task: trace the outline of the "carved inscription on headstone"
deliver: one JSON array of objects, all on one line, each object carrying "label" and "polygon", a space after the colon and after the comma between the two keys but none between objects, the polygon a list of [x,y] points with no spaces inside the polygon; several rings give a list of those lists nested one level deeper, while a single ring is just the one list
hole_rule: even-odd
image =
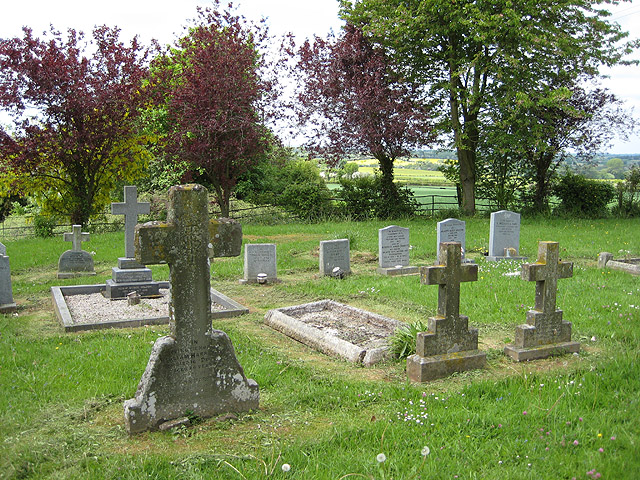
[{"label": "carved inscription on headstone", "polygon": [[493,261],[508,258],[522,260],[524,257],[519,256],[520,226],[520,214],[505,210],[491,213],[490,224],[489,255],[486,260]]},{"label": "carved inscription on headstone", "polygon": [[[466,249],[466,241],[465,236],[466,226],[465,222],[454,218],[449,218],[437,223],[437,251],[439,256],[440,251],[439,244],[446,242],[457,242],[461,244],[461,251],[462,259],[464,262]],[[438,262],[442,263],[443,259],[438,258]]]},{"label": "carved inscription on headstone", "polygon": [[266,274],[266,279],[267,283],[277,282],[277,269],[276,244],[246,244],[244,254],[244,275],[242,283],[255,283],[259,274]]},{"label": "carved inscription on headstone", "polygon": [[332,275],[335,268],[339,268],[343,274],[348,274],[351,272],[350,265],[350,244],[349,239],[340,239],[336,240],[320,241],[319,258],[320,275]]},{"label": "carved inscription on headstone", "polygon": [[90,241],[90,233],[81,232],[81,225],[73,225],[72,232],[63,234],[64,241],[68,241],[72,243],[72,249],[64,252],[59,259],[57,278],[67,278],[74,277],[78,275],[95,275],[93,258],[90,253],[82,250],[81,246],[82,242]]}]

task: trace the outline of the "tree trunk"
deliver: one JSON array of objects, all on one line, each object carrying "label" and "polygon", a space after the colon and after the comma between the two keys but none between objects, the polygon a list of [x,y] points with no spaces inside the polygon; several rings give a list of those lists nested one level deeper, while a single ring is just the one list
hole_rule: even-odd
[{"label": "tree trunk", "polygon": [[377,157],[380,166],[381,176],[381,196],[384,202],[389,205],[393,202],[397,200],[397,197],[394,183],[393,160],[387,156],[382,155]]},{"label": "tree trunk", "polygon": [[465,215],[471,215],[475,214],[475,174],[476,152],[461,147],[457,147],[457,153],[459,165],[460,184],[462,192],[462,210]]}]

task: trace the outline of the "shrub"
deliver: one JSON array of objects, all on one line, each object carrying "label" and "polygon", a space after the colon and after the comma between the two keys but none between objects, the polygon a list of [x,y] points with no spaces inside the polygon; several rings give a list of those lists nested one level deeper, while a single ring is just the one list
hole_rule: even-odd
[{"label": "shrub", "polygon": [[620,182],[616,185],[617,205],[613,208],[613,213],[620,216],[626,216],[631,217],[640,216],[640,188],[640,167],[634,166],[626,173],[624,182]]},{"label": "shrub", "polygon": [[583,176],[570,173],[566,173],[560,179],[554,188],[554,193],[559,197],[561,201],[560,205],[556,208],[555,213],[560,213],[578,216],[583,216],[592,218],[606,216],[608,212],[607,207],[608,203],[614,198],[615,194],[614,188],[611,184],[600,181],[588,179]]},{"label": "shrub", "polygon": [[402,359],[416,353],[416,348],[417,334],[420,332],[424,332],[428,331],[428,325],[426,321],[420,320],[398,328],[390,338],[390,349],[391,353],[394,357]]},{"label": "shrub", "polygon": [[342,204],[341,212],[351,218],[359,220],[372,218],[385,219],[412,217],[417,211],[418,205],[411,190],[406,187],[399,187],[393,183],[395,201],[389,203],[381,196],[382,188],[382,176],[378,175],[358,177],[350,179],[345,177],[340,179],[340,188],[337,195]]},{"label": "shrub", "polygon": [[56,226],[56,218],[51,216],[46,216],[38,214],[33,217],[34,234],[38,237],[45,238],[52,237]]}]

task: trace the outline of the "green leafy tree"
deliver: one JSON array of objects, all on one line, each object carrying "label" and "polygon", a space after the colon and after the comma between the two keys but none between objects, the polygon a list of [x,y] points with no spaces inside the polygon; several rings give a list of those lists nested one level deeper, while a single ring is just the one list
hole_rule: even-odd
[{"label": "green leafy tree", "polygon": [[563,0],[523,1],[499,0],[495,2],[423,0],[342,0],[341,17],[363,29],[371,39],[387,47],[408,76],[422,83],[442,106],[439,112],[439,130],[457,150],[457,168],[462,207],[465,213],[474,214],[477,173],[477,153],[484,131],[486,110],[503,91],[505,85],[517,88],[523,85],[545,83],[547,72],[560,70],[569,78],[576,79],[582,75],[597,76],[601,66],[625,63],[624,58],[638,42],[621,42],[627,35],[617,24],[608,21],[609,12],[597,8],[601,5],[620,2],[597,0]]},{"label": "green leafy tree", "polygon": [[138,132],[140,112],[147,100],[143,84],[147,71],[146,61],[147,53],[134,38],[128,47],[119,40],[119,29],[102,26],[93,30],[93,43],[85,42],[83,34],[70,29],[66,38],[52,28],[48,38],[35,38],[30,29],[25,28],[23,38],[0,39],[0,105],[14,116],[14,130],[10,133],[0,128],[0,175],[5,189],[34,197],[43,208],[43,212],[66,216],[75,224],[84,224],[108,204],[110,193],[117,181],[134,179],[141,173],[148,158],[146,147],[149,139]]}]

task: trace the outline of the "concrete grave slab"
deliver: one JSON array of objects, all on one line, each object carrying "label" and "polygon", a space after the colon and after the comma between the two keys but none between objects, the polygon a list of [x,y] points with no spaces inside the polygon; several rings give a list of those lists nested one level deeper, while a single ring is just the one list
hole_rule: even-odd
[{"label": "concrete grave slab", "polygon": [[388,339],[396,329],[404,325],[402,322],[370,312],[329,300],[270,310],[265,316],[264,322],[271,327],[300,342],[328,355],[345,359],[351,362],[367,366],[372,365],[389,357]]},{"label": "concrete grave slab", "polygon": [[[128,318],[122,318],[115,314],[109,316],[110,305],[117,306],[126,304],[127,300],[107,300],[102,294],[106,285],[78,285],[76,286],[61,286],[51,287],[51,292],[54,309],[58,320],[66,332],[82,331],[112,328],[129,328],[147,325],[168,324],[169,320],[168,310],[164,315],[164,308],[161,315],[150,315],[151,307],[144,308],[145,300],[142,301],[143,306],[136,309],[129,309]],[[209,315],[211,319],[236,317],[250,312],[247,308],[211,287],[211,295],[212,307]],[[95,307],[100,309],[99,315],[92,317],[88,315],[80,317],[73,315],[67,301],[70,296],[93,296],[95,293],[108,303]],[[168,297],[169,282],[160,282],[160,295],[159,301]],[[100,297],[94,300],[100,302]]]}]

